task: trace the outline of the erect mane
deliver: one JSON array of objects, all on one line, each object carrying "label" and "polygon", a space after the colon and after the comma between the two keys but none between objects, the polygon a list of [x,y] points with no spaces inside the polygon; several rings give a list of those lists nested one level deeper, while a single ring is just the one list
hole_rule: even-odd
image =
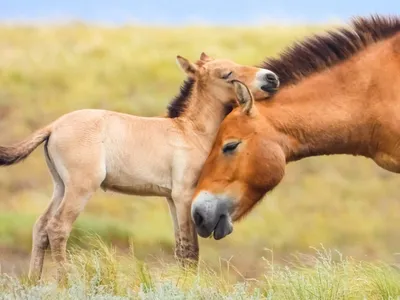
[{"label": "erect mane", "polygon": [[[167,116],[170,118],[176,118],[182,115],[183,113],[186,109],[192,93],[195,82],[195,80],[191,78],[187,78],[182,85],[181,85],[179,94],[172,99],[167,108]],[[195,62],[195,64],[199,67],[203,66],[206,61],[200,59]]]},{"label": "erect mane", "polygon": [[181,114],[185,111],[193,89],[195,81],[193,79],[189,78],[184,81],[180,88],[180,93],[176,96],[173,99],[169,104],[167,108],[168,117],[171,118],[175,118],[181,116]]},{"label": "erect mane", "polygon": [[261,64],[260,67],[268,69],[276,73],[279,77],[281,86],[293,84],[308,76],[338,64],[348,59],[358,52],[361,51],[370,45],[384,39],[391,37],[400,31],[400,17],[396,16],[386,17],[375,15],[368,18],[359,17],[352,20],[349,27],[329,31],[324,34],[314,35],[289,47],[277,58],[268,59]]}]

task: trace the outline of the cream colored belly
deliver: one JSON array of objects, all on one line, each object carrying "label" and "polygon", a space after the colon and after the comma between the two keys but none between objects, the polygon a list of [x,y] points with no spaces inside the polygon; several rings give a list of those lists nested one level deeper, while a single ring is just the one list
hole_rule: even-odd
[{"label": "cream colored belly", "polygon": [[102,187],[103,190],[109,190],[120,193],[132,195],[147,196],[158,196],[169,197],[171,194],[171,189],[157,185],[153,184],[133,184],[129,185],[111,184],[106,183],[108,182],[103,182]]},{"label": "cream colored belly", "polygon": [[163,158],[160,154],[155,154],[150,151],[149,155],[142,149],[136,146],[136,150],[131,153],[129,153],[115,157],[109,157],[106,165],[106,177],[102,184],[102,188],[105,190],[112,190],[121,193],[134,195],[151,196],[169,196],[171,193],[171,176],[169,168],[168,160]]},{"label": "cream colored belly", "polygon": [[125,164],[107,171],[106,177],[101,186],[105,190],[112,190],[116,192],[133,195],[150,196],[162,196],[166,197],[171,195],[171,179],[169,174],[164,170],[154,168],[149,164],[145,167],[140,166],[136,167],[130,167],[130,164]]}]

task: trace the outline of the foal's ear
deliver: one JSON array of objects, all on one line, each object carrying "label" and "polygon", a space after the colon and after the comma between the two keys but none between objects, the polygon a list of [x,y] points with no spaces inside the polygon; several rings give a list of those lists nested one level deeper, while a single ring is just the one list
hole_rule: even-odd
[{"label": "foal's ear", "polygon": [[178,64],[185,73],[191,78],[195,78],[195,75],[197,71],[197,66],[185,58],[182,57],[178,55],[177,58],[177,62]]},{"label": "foal's ear", "polygon": [[237,80],[233,80],[233,83],[238,102],[239,102],[239,106],[242,108],[242,112],[248,115],[251,115],[255,113],[254,100],[254,98],[251,92],[247,86],[243,83]]},{"label": "foal's ear", "polygon": [[202,52],[200,56],[200,60],[203,61],[210,61],[213,59],[204,52]]}]

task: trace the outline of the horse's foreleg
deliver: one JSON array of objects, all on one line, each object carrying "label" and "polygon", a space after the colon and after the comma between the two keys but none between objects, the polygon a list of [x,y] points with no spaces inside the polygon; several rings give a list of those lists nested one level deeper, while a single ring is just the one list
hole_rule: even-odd
[{"label": "horse's foreleg", "polygon": [[178,223],[177,214],[175,204],[172,199],[171,197],[167,197],[168,206],[169,206],[170,213],[173,223],[174,232],[175,242],[175,251],[174,249],[175,258],[177,259],[181,256],[180,251],[181,246],[180,243],[179,225]]},{"label": "horse's foreleg", "polygon": [[174,201],[176,209],[177,219],[179,227],[180,249],[178,260],[184,265],[188,265],[197,264],[199,257],[199,250],[197,233],[193,222],[191,218],[191,201],[192,191],[186,193],[184,192],[179,194],[178,196],[174,197]]}]

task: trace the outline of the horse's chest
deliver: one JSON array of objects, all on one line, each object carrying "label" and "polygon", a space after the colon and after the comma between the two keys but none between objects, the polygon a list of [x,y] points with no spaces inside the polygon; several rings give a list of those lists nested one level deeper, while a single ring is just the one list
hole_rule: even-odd
[{"label": "horse's chest", "polygon": [[199,176],[203,165],[206,159],[206,154],[202,153],[199,151],[193,151],[189,152],[185,151],[177,151],[174,156],[172,177],[175,184],[179,183],[182,185],[186,185],[191,187],[196,184],[197,180]]}]

